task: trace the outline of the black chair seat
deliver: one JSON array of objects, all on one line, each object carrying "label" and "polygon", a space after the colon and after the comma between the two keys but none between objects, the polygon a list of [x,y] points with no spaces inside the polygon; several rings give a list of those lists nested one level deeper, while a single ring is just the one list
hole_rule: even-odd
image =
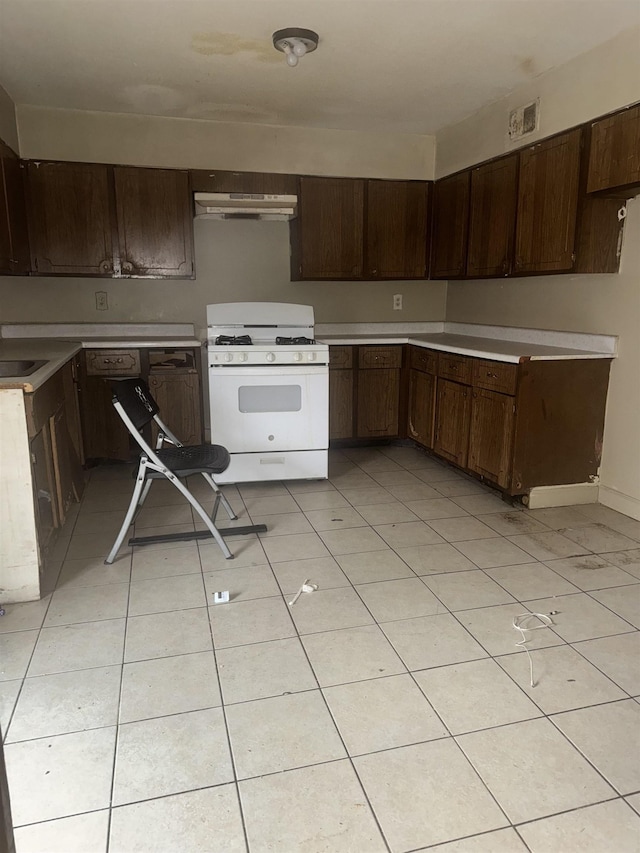
[{"label": "black chair seat", "polygon": [[[195,446],[166,447],[156,451],[160,460],[172,473],[181,478],[194,474],[205,472],[215,475],[224,472],[230,463],[230,455],[225,447],[218,445],[199,445]],[[156,476],[154,471],[152,477]]]}]

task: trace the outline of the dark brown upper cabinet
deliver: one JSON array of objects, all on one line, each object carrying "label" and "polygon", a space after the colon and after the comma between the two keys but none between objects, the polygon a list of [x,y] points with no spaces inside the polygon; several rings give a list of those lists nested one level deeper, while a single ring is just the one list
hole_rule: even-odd
[{"label": "dark brown upper cabinet", "polygon": [[110,186],[111,166],[94,164],[32,161],[27,164],[27,200],[32,271],[41,274],[90,275],[112,275],[114,271],[114,220]]},{"label": "dark brown upper cabinet", "polygon": [[591,123],[591,133],[587,185],[587,193],[606,191],[614,192],[618,197],[630,197],[640,193],[640,105],[638,105]]},{"label": "dark brown upper cabinet", "polygon": [[515,248],[515,273],[545,273],[569,271],[573,268],[575,260],[575,242],[582,130],[578,129],[553,137],[520,152],[519,182]]},{"label": "dark brown upper cabinet", "polygon": [[466,274],[470,278],[506,276],[510,274],[512,267],[517,197],[518,155],[512,154],[473,169],[471,173],[471,189],[467,265]]},{"label": "dark brown upper cabinet", "polygon": [[292,280],[312,280],[325,279],[344,280],[361,278],[363,273],[364,243],[364,179],[302,177],[299,182],[298,217],[291,222],[292,250]]},{"label": "dark brown upper cabinet", "polygon": [[218,170],[191,170],[192,191],[197,192],[218,192],[229,193],[233,192],[296,195],[297,191],[297,176],[288,174],[226,171]]},{"label": "dark brown upper cabinet", "polygon": [[0,141],[0,274],[22,275],[29,273],[30,263],[23,181],[23,170],[18,157],[9,146]]},{"label": "dark brown upper cabinet", "polygon": [[27,198],[32,272],[42,275],[60,275],[192,278],[194,273],[192,208],[188,172],[180,171],[78,163],[30,161],[27,165]]},{"label": "dark brown upper cabinet", "polygon": [[427,182],[404,181],[368,180],[367,185],[367,206],[366,277],[373,279],[414,279],[425,278],[427,274],[428,242],[428,186]]},{"label": "dark brown upper cabinet", "polygon": [[116,166],[114,170],[115,194],[121,269],[123,276],[192,278],[194,274],[193,218],[188,171],[182,171]]},{"label": "dark brown upper cabinet", "polygon": [[432,249],[431,256],[431,278],[437,279],[458,278],[465,276],[466,265],[470,186],[470,170],[437,181],[434,189]]}]

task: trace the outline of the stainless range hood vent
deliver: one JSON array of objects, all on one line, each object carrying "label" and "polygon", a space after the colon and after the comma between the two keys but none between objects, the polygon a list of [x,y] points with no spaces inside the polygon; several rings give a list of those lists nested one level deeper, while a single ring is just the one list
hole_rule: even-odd
[{"label": "stainless range hood vent", "polygon": [[292,195],[257,193],[206,193],[198,192],[194,194],[195,210],[195,219],[231,219],[236,218],[266,220],[289,220],[295,217],[297,209],[297,196]]}]

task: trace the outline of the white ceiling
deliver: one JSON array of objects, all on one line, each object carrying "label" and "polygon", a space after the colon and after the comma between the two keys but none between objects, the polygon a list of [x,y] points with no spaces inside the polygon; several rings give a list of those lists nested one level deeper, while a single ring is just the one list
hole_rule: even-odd
[{"label": "white ceiling", "polygon": [[[205,0],[0,0],[0,82],[16,103],[54,107],[312,127],[433,133],[499,98],[526,81],[640,23],[640,0]],[[301,60],[297,68],[289,68],[270,42],[273,31],[290,25],[314,29],[321,35],[318,50]]]}]

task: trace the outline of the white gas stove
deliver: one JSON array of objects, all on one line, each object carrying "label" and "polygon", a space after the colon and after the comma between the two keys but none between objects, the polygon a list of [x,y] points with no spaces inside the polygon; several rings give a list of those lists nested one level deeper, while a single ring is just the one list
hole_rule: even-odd
[{"label": "white gas stove", "polygon": [[220,303],[207,306],[211,442],[227,447],[231,456],[231,464],[225,473],[216,479],[221,483],[273,480],[326,478],[328,450],[328,346],[314,341],[314,316],[312,306],[284,303],[249,302],[245,303]]}]

